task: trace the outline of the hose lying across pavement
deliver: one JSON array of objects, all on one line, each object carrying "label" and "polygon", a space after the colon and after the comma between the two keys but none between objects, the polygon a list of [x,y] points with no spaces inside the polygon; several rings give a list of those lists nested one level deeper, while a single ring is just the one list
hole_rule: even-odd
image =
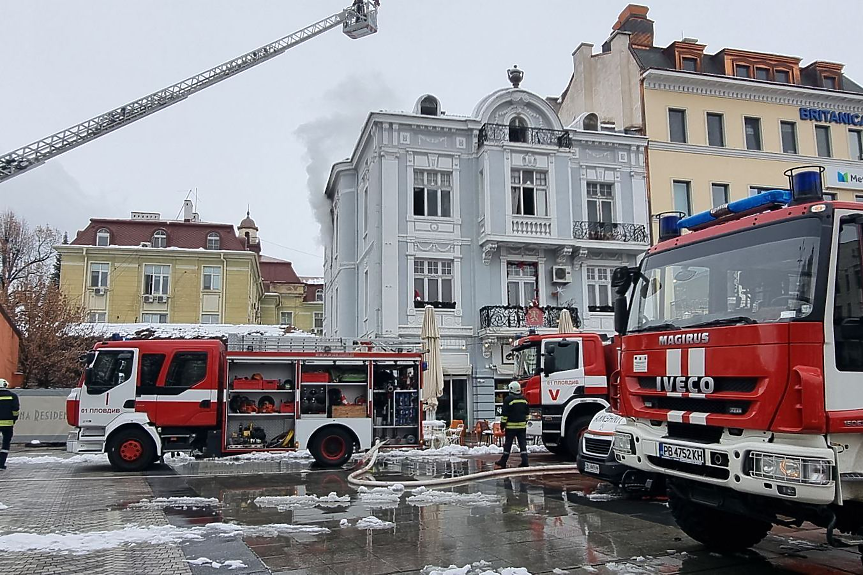
[{"label": "hose lying across pavement", "polygon": [[453,486],[484,479],[530,475],[534,476],[561,473],[578,472],[577,465],[555,465],[536,467],[519,467],[482,471],[457,477],[412,481],[381,481],[361,478],[375,465],[379,450],[383,443],[378,441],[365,455],[360,462],[362,466],[348,476],[348,483],[355,486],[374,487],[389,487],[396,484],[403,484],[407,490],[416,487],[443,486]]}]

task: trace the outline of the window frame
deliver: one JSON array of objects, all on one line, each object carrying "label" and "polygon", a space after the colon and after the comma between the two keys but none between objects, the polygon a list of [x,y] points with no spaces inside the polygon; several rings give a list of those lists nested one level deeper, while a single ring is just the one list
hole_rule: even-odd
[{"label": "window frame", "polygon": [[[106,289],[109,287],[110,275],[110,262],[91,262],[90,264],[88,284],[90,288],[101,288]],[[100,273],[99,274],[99,283],[95,284],[93,282],[94,273]],[[93,269],[96,266],[105,266],[104,270],[101,269],[97,272]],[[104,275],[104,283],[101,282]]]},{"label": "window frame", "polygon": [[[834,75],[822,75],[822,84],[825,89],[835,90],[839,90],[839,78]],[[828,82],[832,82],[833,86],[828,86]]]},{"label": "window frame", "polygon": [[316,311],[317,312],[313,312],[313,331],[316,333],[322,333],[324,326],[324,313]]},{"label": "window frame", "polygon": [[[107,312],[101,311],[103,312],[95,311],[88,311],[88,323],[107,323]],[[98,316],[102,316],[101,320]]]},{"label": "window frame", "polygon": [[[219,313],[202,313],[200,317],[200,323],[203,325],[211,325],[220,324],[221,317]],[[204,319],[206,316],[210,320],[215,319],[215,321],[205,321]]]},{"label": "window frame", "polygon": [[[779,123],[780,146],[782,153],[791,154],[799,154],[799,142],[797,126],[797,122],[792,120],[780,120]],[[793,151],[788,151],[785,146],[783,127],[788,126],[792,127],[793,143]]]},{"label": "window frame", "polygon": [[[168,312],[142,312],[141,317],[141,323],[153,324],[157,324],[168,323]],[[160,318],[159,321],[148,321],[144,316],[157,316]],[[160,321],[163,316],[166,321]]]},{"label": "window frame", "polygon": [[[707,111],[705,114],[706,140],[707,145],[713,147],[727,147],[725,130],[724,113],[720,112]],[[710,121],[711,117],[718,118],[720,131],[719,132],[720,144],[715,144],[711,143],[711,136]]]},{"label": "window frame", "polygon": [[[751,116],[743,116],[743,132],[745,149],[749,151],[764,151],[763,130],[762,120],[761,117]],[[756,135],[757,139],[757,147],[750,147],[747,132],[747,122],[748,120],[756,121],[758,129]]]},{"label": "window frame", "polygon": [[164,229],[160,229],[153,232],[151,239],[151,247],[156,248],[167,248],[167,233]]},{"label": "window frame", "polygon": [[[774,69],[773,73],[774,81],[779,83],[792,84],[792,74],[790,70],[780,68],[778,69]],[[779,79],[780,74],[786,75],[786,79]]]},{"label": "window frame", "polygon": [[314,301],[317,302],[324,302],[324,289],[322,288],[316,288]]},{"label": "window frame", "polygon": [[[176,351],[172,356],[165,375],[164,382],[164,388],[169,389],[190,389],[200,384],[206,380],[209,374],[210,368],[210,354],[205,351]],[[173,378],[177,375],[175,372],[175,366],[178,359],[184,356],[204,356],[204,373],[199,379],[187,385],[175,385]]]},{"label": "window frame", "polygon": [[[545,218],[551,218],[549,183],[549,171],[531,168],[510,167],[510,213],[514,216]],[[524,213],[526,201],[525,192],[528,188],[532,190],[533,214]],[[532,185],[525,185],[525,173],[529,173],[533,175]],[[537,214],[539,205],[544,206],[545,214]],[[516,189],[518,190],[518,206],[514,204]],[[537,184],[540,175],[545,180],[543,185]],[[541,204],[537,201],[541,194],[543,200]],[[515,174],[518,174],[518,183],[515,182]]]},{"label": "window frame", "polygon": [[[222,292],[222,277],[223,275],[221,266],[207,265],[202,265],[202,291],[209,292]],[[207,286],[207,277],[210,276],[210,287]],[[214,288],[214,283],[218,284]],[[212,281],[217,278],[216,282]],[[214,269],[217,273],[213,273]]]},{"label": "window frame", "polygon": [[[863,161],[863,129],[858,129],[848,128],[849,152],[849,157],[854,161]],[[852,142],[855,138],[857,150],[855,151],[852,147]],[[858,157],[854,157],[856,152]]]},{"label": "window frame", "polygon": [[[95,242],[96,247],[106,247],[111,245],[111,233],[109,229],[104,227],[100,228],[96,231]],[[103,237],[104,239],[104,244],[103,241]]]},{"label": "window frame", "polygon": [[[412,216],[422,218],[454,219],[454,172],[450,170],[424,169],[413,169]],[[444,195],[448,195],[448,215],[443,215],[444,209]],[[434,199],[434,203],[436,214],[429,214],[430,199]],[[422,194],[422,201],[421,208],[418,208],[417,193]],[[417,178],[418,174],[422,174],[422,186],[418,185]],[[430,176],[434,176],[434,183],[430,183]],[[448,180],[448,185],[444,185],[445,176]]]},{"label": "window frame", "polygon": [[[600,223],[613,224],[615,219],[615,187],[614,183],[604,182],[587,181],[585,188],[585,192],[588,222],[594,223]],[[609,204],[609,220],[605,221],[603,217],[603,210],[604,204]],[[610,192],[608,197],[597,194],[605,185]],[[591,197],[591,186],[596,186],[597,195]],[[595,210],[590,209],[592,202],[596,205]],[[593,220],[591,218],[596,211],[597,219]]]},{"label": "window frame", "polygon": [[[216,231],[208,232],[206,239],[206,250],[217,251],[221,250],[221,235]],[[215,247],[212,247],[213,240],[215,240]]]},{"label": "window frame", "polygon": [[[689,142],[688,131],[688,127],[687,108],[668,107],[667,110],[668,134],[668,141],[671,143],[682,143],[684,144]],[[674,136],[674,130],[672,124],[672,113],[679,113],[682,121],[682,140],[676,140]]]},{"label": "window frame", "polygon": [[[715,208],[730,202],[730,184],[726,182],[710,182],[711,189],[711,203],[713,208]],[[724,190],[724,201],[719,204],[716,203],[715,199],[715,188],[720,187]]]},{"label": "window frame", "polygon": [[[815,146],[816,156],[822,158],[833,158],[832,135],[831,126],[826,124],[816,124],[813,126],[815,141]],[[826,154],[823,154],[819,143],[819,133],[826,133],[826,143],[827,147]]]},{"label": "window frame", "polygon": [[[425,302],[432,302],[452,304],[457,305],[456,296],[455,265],[455,259],[427,257],[416,257],[413,261],[412,285],[414,290],[414,300],[419,293],[419,300]],[[436,284],[436,299],[431,299],[429,285]],[[449,299],[444,298],[445,282],[449,282]],[[432,272],[430,264],[434,264],[436,271]],[[418,282],[422,282],[422,290],[418,289]],[[445,267],[450,270],[445,272]]]},{"label": "window frame", "polygon": [[[143,267],[143,286],[142,295],[165,296],[170,296],[170,291],[172,266],[168,264],[145,263]],[[153,291],[154,282],[148,282],[147,279],[148,274],[154,277],[157,275],[162,279],[159,283],[160,287],[160,291]],[[160,275],[155,273],[147,274],[147,267],[152,268],[162,268]],[[167,268],[167,274],[163,272],[163,268]],[[167,282],[163,281],[167,277]]]},{"label": "window frame", "polygon": [[[680,69],[684,71],[694,72],[698,72],[699,64],[699,59],[695,57],[691,56],[681,56],[680,65]],[[691,63],[693,64],[692,68],[687,68],[687,63]]]},{"label": "window frame", "polygon": [[[535,300],[539,302],[542,291],[541,284],[542,279],[539,270],[539,263],[534,261],[517,260],[519,261],[506,261],[503,271],[505,275],[505,290],[506,306],[528,307]],[[510,292],[510,284],[517,284],[519,299],[518,303],[512,303],[509,298]],[[529,268],[533,270],[533,275],[523,273],[511,275],[514,267],[522,272],[525,268]],[[533,297],[528,299],[525,293],[525,286],[533,284]]]},{"label": "window frame", "polygon": [[[754,69],[754,73],[753,78],[760,81],[770,81],[772,76],[770,67],[760,66],[755,65]],[[766,78],[759,78],[758,76],[759,72],[766,72]]]},{"label": "window frame", "polygon": [[[611,279],[614,268],[612,267],[600,265],[585,265],[584,283],[587,294],[586,302],[589,313],[612,313],[613,309],[609,310],[613,305],[614,299],[614,295],[611,283]],[[601,295],[605,296],[608,303],[601,305],[602,300]],[[594,302],[593,306],[590,304],[591,295]],[[601,274],[605,276],[604,279],[600,279]]]},{"label": "window frame", "polygon": [[[681,211],[688,216],[692,215],[692,180],[682,180],[676,179],[672,181],[672,206],[675,211]],[[678,207],[676,187],[679,183],[685,186],[688,210],[679,210]]]},{"label": "window frame", "polygon": [[516,115],[511,118],[508,123],[508,141],[511,143],[529,143],[528,133],[530,126],[529,122],[522,115]]},{"label": "window frame", "polygon": [[[279,326],[289,326],[294,327],[294,322],[293,317],[294,313],[293,311],[285,310],[280,310],[279,315]],[[289,318],[289,321],[285,322],[285,317]]]},{"label": "window frame", "polygon": [[[753,70],[751,65],[745,63],[735,62],[734,65],[734,77],[738,78],[751,79],[753,78]],[[742,69],[746,69],[746,75],[742,75],[739,73]]]}]

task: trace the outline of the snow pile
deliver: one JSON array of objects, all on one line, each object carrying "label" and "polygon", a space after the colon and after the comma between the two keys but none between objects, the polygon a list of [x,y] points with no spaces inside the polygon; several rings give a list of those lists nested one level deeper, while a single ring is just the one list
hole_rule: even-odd
[{"label": "snow pile", "polygon": [[[428,457],[459,457],[472,456],[499,455],[504,452],[502,446],[492,445],[479,445],[475,446],[449,445],[444,447],[435,449],[394,449],[381,452],[379,459],[421,458]],[[548,453],[548,450],[542,445],[528,445],[528,453]]]},{"label": "snow pile", "polygon": [[183,509],[215,506],[219,504],[219,500],[215,498],[191,497],[171,497],[167,498],[155,498],[151,500],[144,499],[137,503],[129,505],[128,508],[133,509],[152,509],[181,508]]},{"label": "snow pile", "polygon": [[5,510],[9,508],[8,506],[2,503],[0,503],[0,511],[1,511]]},{"label": "snow pile", "polygon": [[253,452],[229,457],[219,460],[228,463],[241,463],[247,461],[270,461],[293,460],[311,460],[313,458],[309,450],[299,450],[298,451],[280,452]]},{"label": "snow pile", "polygon": [[217,562],[205,557],[203,557],[193,560],[186,560],[188,564],[197,565],[206,565],[213,568],[218,569],[224,566],[231,570],[242,568],[247,568],[248,566],[241,561],[237,560],[228,560],[222,563]]},{"label": "snow pile", "polygon": [[401,495],[404,490],[404,486],[401,486],[401,491],[392,487],[377,487],[370,490],[364,487],[360,487],[358,491],[360,502],[370,508],[394,508],[398,506]]},{"label": "snow pile", "polygon": [[288,496],[269,496],[257,497],[253,502],[259,507],[273,507],[281,511],[306,508],[307,509],[317,506],[326,507],[333,507],[349,505],[350,501],[350,496],[338,496],[334,491],[325,496],[308,495]]},{"label": "snow pile", "polygon": [[224,536],[276,537],[297,533],[320,534],[329,532],[328,528],[311,526],[280,524],[274,524],[251,526],[221,523],[213,523],[188,528],[169,525],[159,526],[148,526],[128,525],[122,529],[107,531],[52,533],[42,534],[38,533],[20,532],[0,535],[0,552],[43,552],[80,555],[125,546],[141,544],[174,544],[192,540],[202,540],[207,536]]},{"label": "snow pile", "polygon": [[368,516],[358,521],[356,525],[358,529],[378,530],[394,528],[395,523],[381,520],[373,516]]},{"label": "snow pile", "polygon": [[527,569],[509,567],[498,570],[489,569],[491,564],[485,561],[479,561],[477,562],[459,567],[452,565],[448,567],[426,566],[421,571],[421,575],[531,575]]},{"label": "snow pile", "polygon": [[659,570],[624,562],[610,562],[603,565],[605,569],[613,573],[620,573],[628,575],[646,575],[655,573]]},{"label": "snow pile", "polygon": [[348,520],[346,519],[341,519],[339,524],[340,528],[346,528],[350,525]]},{"label": "snow pile", "polygon": [[605,502],[626,499],[626,494],[619,492],[596,492],[588,494],[580,491],[576,491],[575,494],[580,497],[583,497],[591,501],[598,502]]},{"label": "snow pile", "polygon": [[146,323],[117,324],[113,323],[85,323],[80,325],[82,333],[94,335],[98,337],[110,337],[117,333],[122,337],[134,339],[190,339],[225,338],[229,335],[247,336],[292,337],[307,337],[312,338],[317,336],[290,327],[274,325],[234,324],[174,324],[160,323],[156,324]]},{"label": "snow pile", "polygon": [[483,494],[484,493],[461,493],[432,490],[426,490],[420,491],[417,488],[412,496],[407,498],[407,502],[414,506],[423,507],[431,505],[446,504],[468,507],[487,506],[499,505],[503,501],[499,496]]},{"label": "snow pile", "polygon": [[34,439],[29,442],[29,445],[34,446],[36,446],[41,445],[41,441],[38,440],[38,439]]},{"label": "snow pile", "polygon": [[54,464],[65,464],[69,465],[78,464],[108,464],[107,454],[81,454],[66,458],[54,456],[36,456],[32,457],[26,456],[14,457],[10,457],[8,461],[10,465],[18,464],[27,465]]}]

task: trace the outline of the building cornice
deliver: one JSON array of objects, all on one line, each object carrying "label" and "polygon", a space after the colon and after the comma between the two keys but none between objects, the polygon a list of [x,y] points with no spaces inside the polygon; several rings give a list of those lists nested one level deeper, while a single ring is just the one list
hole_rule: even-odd
[{"label": "building cornice", "polygon": [[649,69],[642,76],[644,88],[648,89],[683,93],[792,106],[820,108],[828,106],[838,111],[863,113],[863,94],[825,90],[801,86],[741,79],[717,75],[695,74],[677,71],[657,69]]},{"label": "building cornice", "polygon": [[62,244],[54,247],[57,252],[64,255],[83,254],[85,250],[89,255],[98,254],[108,256],[128,256],[135,254],[152,259],[180,257],[187,258],[203,258],[212,257],[221,259],[222,255],[226,258],[247,259],[257,262],[259,257],[253,252],[228,250],[213,250],[178,248],[151,248],[131,246],[99,246]]},{"label": "building cornice", "polygon": [[822,165],[826,168],[834,167],[839,168],[860,167],[860,161],[856,160],[836,158],[818,157],[767,151],[757,151],[725,147],[707,146],[691,144],[673,143],[658,141],[650,141],[650,151],[659,151],[679,153],[687,153],[739,159],[746,159],[764,161],[783,161],[799,165],[804,164],[815,164]]}]

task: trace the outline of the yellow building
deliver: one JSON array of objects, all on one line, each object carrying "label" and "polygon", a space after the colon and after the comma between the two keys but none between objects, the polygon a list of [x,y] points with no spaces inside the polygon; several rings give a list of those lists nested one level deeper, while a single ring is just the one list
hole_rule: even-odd
[{"label": "yellow building", "polygon": [[714,54],[705,53],[706,46],[689,37],[664,47],[654,46],[653,25],[645,6],[630,5],[622,12],[601,52],[595,55],[590,44],[581,44],[574,54],[574,74],[559,102],[564,123],[575,121],[584,112],[597,112],[599,125],[612,124],[649,136],[648,167],[651,208],[653,215],[667,211],[694,213],[770,189],[789,188],[783,172],[799,165],[817,165],[825,168],[825,187],[828,197],[851,201],[863,200],[863,89],[843,74],[843,65],[819,60],[802,67],[800,58],[726,48]]}]

